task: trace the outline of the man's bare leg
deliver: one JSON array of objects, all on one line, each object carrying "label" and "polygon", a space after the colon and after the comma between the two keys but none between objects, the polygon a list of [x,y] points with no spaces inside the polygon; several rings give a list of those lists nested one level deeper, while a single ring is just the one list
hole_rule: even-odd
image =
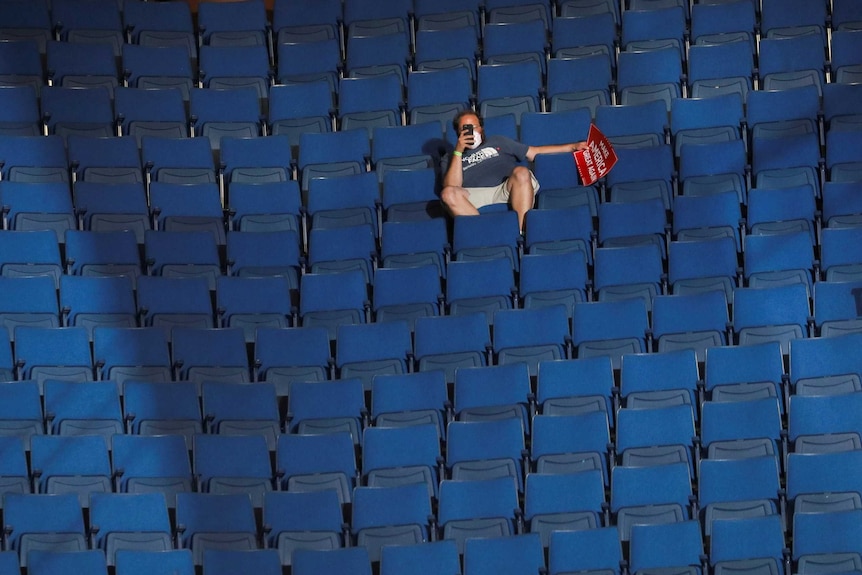
[{"label": "man's bare leg", "polygon": [[525,214],[534,207],[535,194],[533,190],[532,176],[529,170],[525,167],[519,166],[514,169],[508,181],[510,196],[510,204],[512,208],[518,215],[519,228],[522,232],[524,228]]},{"label": "man's bare leg", "polygon": [[444,204],[453,216],[469,215],[479,215],[479,210],[469,201],[469,193],[465,188],[454,186],[446,186],[441,192],[441,198]]}]

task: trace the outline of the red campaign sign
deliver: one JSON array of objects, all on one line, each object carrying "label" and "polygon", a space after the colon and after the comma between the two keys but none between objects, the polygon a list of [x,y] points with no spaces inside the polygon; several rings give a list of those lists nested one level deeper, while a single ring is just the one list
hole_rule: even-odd
[{"label": "red campaign sign", "polygon": [[617,156],[610,142],[595,125],[591,124],[587,140],[587,148],[573,153],[582,182],[584,186],[592,185],[601,178],[608,174],[617,161]]}]

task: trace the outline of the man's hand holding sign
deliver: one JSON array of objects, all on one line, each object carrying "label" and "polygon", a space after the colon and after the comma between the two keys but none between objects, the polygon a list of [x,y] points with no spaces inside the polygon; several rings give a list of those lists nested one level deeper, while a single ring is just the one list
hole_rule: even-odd
[{"label": "man's hand holding sign", "polygon": [[617,156],[610,142],[598,129],[595,125],[591,124],[587,140],[587,148],[573,152],[574,157],[583,185],[591,185],[609,173],[617,161]]}]

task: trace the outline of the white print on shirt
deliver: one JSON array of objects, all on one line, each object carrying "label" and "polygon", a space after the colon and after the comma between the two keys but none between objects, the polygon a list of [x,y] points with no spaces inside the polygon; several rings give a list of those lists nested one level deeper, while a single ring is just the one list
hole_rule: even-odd
[{"label": "white print on shirt", "polygon": [[466,170],[473,166],[478,164],[486,160],[499,156],[499,152],[498,148],[488,147],[463,158],[463,163],[462,170]]}]

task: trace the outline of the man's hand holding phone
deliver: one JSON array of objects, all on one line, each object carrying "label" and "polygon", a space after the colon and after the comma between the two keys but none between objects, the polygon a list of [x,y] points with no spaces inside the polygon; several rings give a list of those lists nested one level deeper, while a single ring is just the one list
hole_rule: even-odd
[{"label": "man's hand holding phone", "polygon": [[472,149],[476,147],[476,143],[474,131],[474,126],[471,124],[466,124],[462,127],[462,131],[459,137],[459,142],[461,145],[462,149]]}]

